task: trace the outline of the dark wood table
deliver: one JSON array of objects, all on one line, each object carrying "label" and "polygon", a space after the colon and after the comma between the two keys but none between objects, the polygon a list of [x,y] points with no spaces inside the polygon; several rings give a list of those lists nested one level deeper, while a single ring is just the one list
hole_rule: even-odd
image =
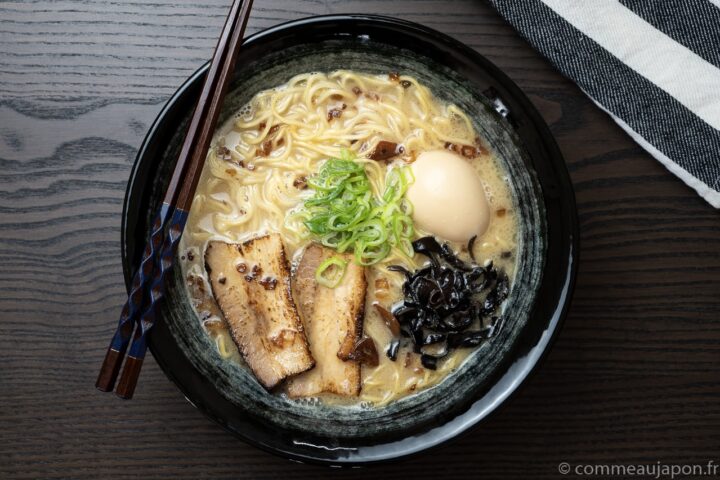
[{"label": "dark wood table", "polygon": [[635,144],[572,83],[559,75],[482,1],[257,0],[249,31],[254,32],[289,19],[334,12],[382,13],[424,23],[469,44],[498,65],[525,90],[550,125],[565,156],[577,194],[582,237],[581,265],[571,313],[545,364],[511,401],[482,425],[452,444],[395,465],[343,472],[291,463],[260,451],[235,439],[194,409],[149,358],[135,399],[128,403],[94,390],[95,377],[125,295],[120,262],[120,207],[130,169],[145,132],[170,94],[210,56],[230,1],[111,0],[42,0],[0,2],[0,395],[0,478],[206,477],[261,478],[403,478],[558,477],[558,464],[662,463],[720,463],[720,219],[718,213]]}]

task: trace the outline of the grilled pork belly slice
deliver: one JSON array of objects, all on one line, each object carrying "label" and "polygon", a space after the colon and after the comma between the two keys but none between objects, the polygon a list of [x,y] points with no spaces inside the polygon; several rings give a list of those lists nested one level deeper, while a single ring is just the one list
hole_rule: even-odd
[{"label": "grilled pork belly slice", "polygon": [[[313,357],[316,363],[315,368],[288,380],[287,390],[290,397],[312,396],[324,392],[334,393],[345,396],[355,396],[359,394],[361,386],[361,368],[357,361],[347,360],[347,353],[352,351],[356,343],[362,337],[365,300],[367,285],[363,267],[352,263],[352,255],[342,255],[332,250],[317,244],[312,244],[305,250],[293,280],[293,289]],[[336,288],[329,288],[317,283],[315,276],[316,269],[323,261],[335,255],[340,256],[349,263],[341,283]]]},{"label": "grilled pork belly slice", "polygon": [[214,241],[209,243],[205,253],[205,262],[214,295],[230,328],[231,334],[245,360],[261,384],[270,389],[287,377],[310,369],[314,364],[297,310],[291,293],[289,268],[281,238],[278,234],[271,234],[251,240],[240,245]]}]

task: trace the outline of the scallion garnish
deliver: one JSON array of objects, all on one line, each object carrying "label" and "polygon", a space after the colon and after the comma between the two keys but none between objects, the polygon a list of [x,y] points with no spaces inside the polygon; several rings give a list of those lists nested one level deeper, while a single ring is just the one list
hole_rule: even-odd
[{"label": "scallion garnish", "polygon": [[410,204],[404,197],[408,187],[414,181],[409,167],[393,167],[386,175],[384,192],[381,197],[374,196],[364,167],[345,149],[339,158],[331,158],[324,163],[317,174],[308,179],[308,186],[314,190],[314,195],[304,202],[304,224],[312,234],[316,235],[321,243],[342,253],[352,250],[356,264],[371,265],[383,260],[395,246],[408,256],[413,256],[411,241],[414,233]]},{"label": "scallion garnish", "polygon": [[344,276],[347,266],[347,262],[338,256],[334,256],[327,259],[320,264],[315,272],[315,276],[317,283],[329,288],[334,288],[338,286]]}]

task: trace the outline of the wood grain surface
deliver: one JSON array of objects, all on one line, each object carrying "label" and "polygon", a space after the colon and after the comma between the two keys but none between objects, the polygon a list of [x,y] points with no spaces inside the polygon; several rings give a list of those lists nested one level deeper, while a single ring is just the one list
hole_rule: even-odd
[{"label": "wood grain surface", "polygon": [[195,410],[149,358],[135,398],[130,403],[96,391],[93,383],[125,295],[120,266],[120,206],[134,156],[150,123],[175,89],[210,56],[231,0],[184,1],[156,0],[40,0],[0,2],[0,405],[0,478],[19,478],[267,478],[535,478],[558,478],[557,464],[662,463],[720,463],[720,219],[719,214],[636,145],[573,84],[559,75],[483,2],[470,0],[256,0],[249,30],[253,32],[287,20],[318,14],[342,12],[382,13],[424,23],[469,44],[498,65],[527,92],[550,125],[565,156],[577,194],[582,235],[581,265],[571,313],[543,367],[513,399],[481,426],[450,445],[394,465],[343,471],[294,464],[239,442]]}]

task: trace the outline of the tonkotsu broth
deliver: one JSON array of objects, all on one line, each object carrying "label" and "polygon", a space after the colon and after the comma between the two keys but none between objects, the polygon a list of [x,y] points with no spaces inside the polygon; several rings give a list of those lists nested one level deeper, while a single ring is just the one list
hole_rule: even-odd
[{"label": "tonkotsu broth", "polygon": [[[468,117],[455,106],[442,103],[412,77],[389,75],[370,75],[347,71],[338,71],[328,74],[314,73],[295,76],[285,85],[259,93],[219,129],[214,138],[180,245],[181,267],[197,316],[214,339],[221,357],[243,364],[242,359],[223,321],[220,311],[213,298],[203,263],[203,256],[208,240],[220,240],[237,243],[271,232],[280,232],[294,268],[304,247],[313,240],[295,214],[312,191],[302,189],[304,179],[313,175],[326,158],[339,156],[342,148],[355,153],[365,169],[374,190],[383,192],[386,169],[412,162],[422,152],[446,148],[447,144],[477,145],[480,155],[470,160],[482,180],[491,209],[489,229],[475,241],[473,254],[480,264],[491,261],[513,278],[516,253],[516,217],[505,173],[477,136]],[[362,391],[356,400],[380,405],[436,384],[461,363],[473,349],[457,349],[439,363],[437,370],[424,369],[409,343],[403,342],[395,362],[384,354],[392,336],[372,304],[376,301],[387,308],[402,299],[401,288],[404,276],[387,270],[388,265],[402,265],[414,271],[427,261],[422,255],[409,258],[396,248],[388,256],[379,263],[366,268],[368,283],[364,332],[375,341],[380,361],[377,367],[362,366]],[[389,164],[365,158],[380,139],[403,145],[405,151]],[[450,243],[464,261],[469,258],[465,244]],[[323,401],[349,401],[323,393]],[[415,238],[430,235],[416,228]]]}]

